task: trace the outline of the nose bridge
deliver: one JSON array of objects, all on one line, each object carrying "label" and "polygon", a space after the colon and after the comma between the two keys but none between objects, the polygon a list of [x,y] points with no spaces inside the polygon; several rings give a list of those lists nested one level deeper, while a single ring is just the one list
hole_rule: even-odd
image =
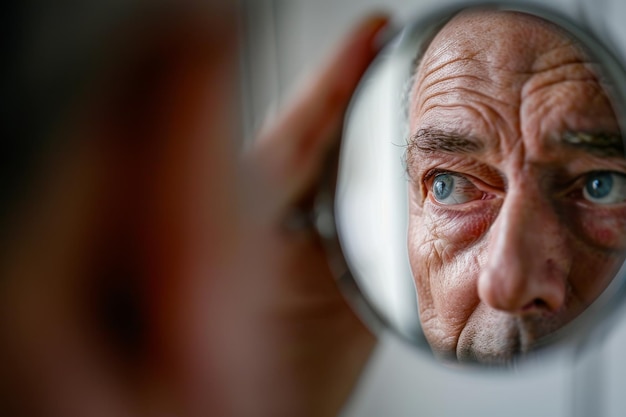
[{"label": "nose bridge", "polygon": [[489,243],[487,259],[479,277],[479,297],[494,308],[511,312],[525,311],[531,308],[546,308],[556,311],[565,300],[566,280],[569,269],[569,254],[567,248],[567,238],[559,217],[551,200],[541,188],[539,181],[522,176],[516,183],[510,183],[505,199],[497,218],[489,232]]}]

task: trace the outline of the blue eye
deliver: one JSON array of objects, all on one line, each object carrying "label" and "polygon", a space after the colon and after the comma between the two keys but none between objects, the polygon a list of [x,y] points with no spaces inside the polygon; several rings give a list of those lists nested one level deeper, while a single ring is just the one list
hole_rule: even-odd
[{"label": "blue eye", "polygon": [[588,175],[583,190],[583,195],[585,199],[594,203],[604,205],[619,203],[626,200],[626,176],[618,173],[610,172],[593,172]]},{"label": "blue eye", "polygon": [[449,174],[440,174],[435,177],[433,184],[433,193],[435,197],[438,201],[442,201],[449,197],[452,192],[454,188],[454,181],[453,177]]},{"label": "blue eye", "polygon": [[474,184],[462,175],[451,173],[440,173],[434,177],[432,185],[432,193],[435,200],[442,204],[449,205],[460,204],[481,198],[483,194]]}]

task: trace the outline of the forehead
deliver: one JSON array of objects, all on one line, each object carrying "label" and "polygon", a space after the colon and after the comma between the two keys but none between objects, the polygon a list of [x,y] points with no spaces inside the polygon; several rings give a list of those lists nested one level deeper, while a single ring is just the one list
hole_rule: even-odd
[{"label": "forehead", "polygon": [[434,38],[426,52],[423,60],[422,73],[432,71],[443,65],[460,64],[459,60],[464,59],[482,62],[500,70],[516,73],[537,73],[561,62],[585,58],[585,53],[569,35],[557,26],[540,18],[523,13],[503,11],[469,10],[457,15],[448,22]]},{"label": "forehead", "polygon": [[522,137],[545,137],[556,132],[561,134],[569,130],[587,132],[619,130],[610,102],[597,78],[596,69],[583,49],[571,36],[555,25],[542,19],[524,13],[480,10],[461,13],[453,18],[435,37],[426,51],[416,72],[410,96],[409,113],[412,132],[425,127],[442,127],[473,136],[503,140]]}]

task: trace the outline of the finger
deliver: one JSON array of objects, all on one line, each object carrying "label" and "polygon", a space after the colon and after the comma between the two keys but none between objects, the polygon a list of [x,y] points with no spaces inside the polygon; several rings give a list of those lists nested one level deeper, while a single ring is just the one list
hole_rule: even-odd
[{"label": "finger", "polygon": [[263,130],[252,151],[258,168],[274,194],[265,196],[264,200],[272,202],[275,209],[287,206],[304,193],[318,175],[326,156],[327,150],[335,143],[339,136],[343,118],[353,92],[358,82],[379,49],[376,37],[388,23],[388,18],[382,15],[373,15],[360,23],[346,38],[316,75],[311,77],[295,97],[288,109]]}]

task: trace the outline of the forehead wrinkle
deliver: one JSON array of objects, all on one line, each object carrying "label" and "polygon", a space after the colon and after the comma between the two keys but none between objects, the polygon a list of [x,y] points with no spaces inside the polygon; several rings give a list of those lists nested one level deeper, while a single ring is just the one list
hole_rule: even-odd
[{"label": "forehead wrinkle", "polygon": [[425,83],[425,79],[415,85],[424,89],[422,90],[427,90],[432,88],[439,84],[459,80],[470,80],[470,84],[476,84],[482,82],[486,82],[490,81],[485,78],[472,74],[450,74],[450,75],[439,78],[429,83]]},{"label": "forehead wrinkle", "polygon": [[[576,148],[592,155],[603,157],[624,157],[624,149],[623,138],[609,99],[605,91],[589,68],[588,64],[578,62],[572,71],[572,64],[568,64],[569,69],[551,70],[552,75],[543,72],[539,80],[530,80],[528,85],[524,86],[525,92],[520,110],[520,117],[523,122],[525,134],[544,138],[554,145],[564,145],[572,149]],[[536,126],[532,131],[528,131],[529,126]]]},{"label": "forehead wrinkle", "polygon": [[[431,130],[447,131],[466,138],[473,138],[473,142],[482,143],[481,151],[488,149],[499,153],[506,138],[518,138],[518,123],[516,106],[512,106],[511,114],[507,115],[498,110],[498,106],[494,106],[487,102],[467,98],[464,102],[456,99],[453,103],[433,103],[420,109],[420,117],[413,120],[425,119],[434,121],[430,122],[421,120],[424,125]],[[443,114],[438,115],[437,111],[446,110],[465,112],[465,116],[461,113],[449,118]],[[434,116],[428,114],[432,112],[436,112]]]},{"label": "forehead wrinkle", "polygon": [[[464,68],[468,66],[472,63],[478,62],[482,63],[482,61],[475,59],[477,52],[472,53],[468,53],[468,56],[463,56],[459,50],[456,57],[440,63],[437,61],[441,59],[444,52],[446,53],[450,52],[449,49],[444,46],[438,46],[437,53],[434,52],[426,56],[422,61],[419,69],[417,70],[418,74],[423,71],[425,72],[418,78],[424,81],[429,78],[450,66]],[[431,68],[433,64],[438,64],[433,68]],[[455,70],[451,73],[456,75]]]},{"label": "forehead wrinkle", "polygon": [[[554,55],[561,55],[558,51],[564,48],[571,56],[571,51],[568,47],[573,40],[555,25],[530,15],[506,12],[491,12],[479,11],[480,19],[472,18],[471,14],[461,13],[450,21],[433,40],[424,60],[433,61],[438,64],[431,70],[435,71],[444,66],[454,63],[476,61],[490,69],[518,74],[532,72],[538,64],[541,68],[543,62],[550,63]],[[539,53],[547,56],[540,63],[536,62]],[[446,62],[437,63],[442,60]]]},{"label": "forehead wrinkle", "polygon": [[[412,93],[413,109],[417,112],[431,100],[440,97],[452,94],[459,91],[466,91],[470,90],[462,85],[475,86],[486,81],[484,78],[470,73],[464,73],[460,70],[450,69],[450,63],[446,63],[428,72],[423,76],[418,78],[414,84]],[[423,71],[427,63],[423,62],[421,68],[417,71]],[[478,88],[476,88],[472,90],[477,92]]]},{"label": "forehead wrinkle", "polygon": [[531,74],[539,74],[546,71],[549,71],[557,67],[565,66],[571,64],[593,64],[585,50],[567,34],[557,31],[550,34],[556,38],[560,37],[562,43],[546,50],[536,57],[530,70]]},{"label": "forehead wrinkle", "polygon": [[[519,103],[509,101],[498,98],[494,96],[478,90],[466,87],[456,86],[449,89],[436,92],[428,95],[420,101],[421,106],[423,106],[431,100],[442,96],[451,95],[455,93],[468,93],[468,96],[462,100],[455,100],[461,104],[463,103],[478,103],[482,106],[488,107],[493,112],[498,113],[492,104],[495,103],[513,109],[517,109]],[[474,96],[482,98],[485,101],[477,101],[468,97]],[[429,108],[437,107],[436,103]]]},{"label": "forehead wrinkle", "polygon": [[479,12],[462,13],[451,20],[432,41],[421,63],[422,69],[427,66],[432,67],[425,72],[423,78],[428,78],[434,73],[452,64],[471,65],[472,62],[479,63],[482,71],[487,71],[487,78],[492,79],[491,71],[499,71],[521,75],[530,75],[550,68],[556,60],[560,64],[579,60],[587,56],[573,38],[558,26],[539,18],[521,13],[492,11],[494,12],[477,11]]},{"label": "forehead wrinkle", "polygon": [[[470,51],[466,48],[453,48],[456,57],[441,63],[435,62],[445,54],[450,54],[448,42],[443,42],[439,45],[436,41],[430,46],[433,51],[421,62],[418,69],[418,82],[414,83],[414,88],[412,96],[414,116],[409,118],[415,119],[415,115],[421,116],[437,108],[466,107],[477,113],[485,124],[492,127],[498,124],[497,119],[509,126],[509,132],[517,132],[519,126],[517,117],[520,100],[519,94],[509,97],[505,97],[499,93],[509,94],[512,86],[524,84],[522,80],[517,79],[519,74],[498,66],[488,60],[475,58],[484,51]],[[510,109],[512,114],[502,114],[503,109]],[[438,103],[431,104],[431,100],[441,98]],[[495,88],[496,92],[489,92]]]},{"label": "forehead wrinkle", "polygon": [[569,82],[579,82],[588,83],[599,88],[602,92],[603,90],[597,77],[591,70],[586,62],[578,61],[580,62],[570,62],[560,65],[556,65],[531,75],[524,84],[521,90],[521,98],[524,100],[541,90],[555,85],[560,83]]},{"label": "forehead wrinkle", "polygon": [[[589,60],[584,57],[573,57],[570,59],[565,60],[557,63],[553,63],[548,66],[538,69],[533,67],[527,74],[533,75],[537,75],[561,68],[578,67],[578,66],[583,67],[588,74],[594,74],[590,76],[596,79],[595,72],[590,69],[589,67],[596,65],[593,61]],[[535,62],[540,61],[540,57],[539,56]]]},{"label": "forehead wrinkle", "polygon": [[[535,86],[525,88],[521,95],[520,119],[526,127],[533,126],[537,129],[545,129],[544,122],[558,120],[567,125],[568,120],[577,120],[581,122],[588,120],[594,120],[593,125],[603,126],[602,120],[608,116],[614,119],[614,115],[602,88],[594,81],[587,81],[564,79],[554,79]],[[610,113],[598,115],[596,111],[603,110],[607,105]],[[575,130],[605,130],[601,129],[570,127]],[[551,130],[563,127],[557,126],[552,126]]]},{"label": "forehead wrinkle", "polygon": [[[455,117],[459,120],[472,120],[471,124],[476,126],[476,121],[480,120],[483,126],[482,130],[486,129],[490,131],[497,125],[502,123],[506,124],[511,132],[516,132],[517,115],[519,104],[518,96],[513,100],[509,97],[502,97],[496,94],[489,93],[486,79],[470,74],[456,75],[454,74],[434,81],[426,85],[422,83],[416,83],[412,96],[413,104],[410,109],[414,115],[409,114],[411,120],[422,119],[430,112],[439,109],[447,109],[462,108],[475,114],[471,119]],[[491,79],[488,84],[499,86],[498,81]]]},{"label": "forehead wrinkle", "polygon": [[[544,74],[556,74],[560,71],[590,80],[590,68],[582,67],[583,71],[575,71],[576,65],[587,65],[588,57],[572,37],[553,24],[530,16],[511,14],[498,14],[494,20],[473,20],[463,16],[450,22],[432,42],[417,70],[420,87],[416,83],[413,98],[414,121],[439,107],[452,107],[450,103],[467,108],[481,116],[482,123],[492,127],[497,120],[492,117],[495,113],[509,128],[508,133],[496,131],[501,146],[503,140],[512,146],[522,138],[522,104],[526,93],[533,93],[537,86],[537,75],[545,81],[550,81]],[[455,79],[460,83],[474,87],[475,100],[451,96],[448,102],[445,95],[456,92],[460,96],[467,92],[468,88],[458,87],[445,91],[445,83],[453,83]],[[472,28],[486,29],[474,33],[474,38],[459,43],[458,36],[472,32]],[[489,94],[491,88],[506,95]],[[427,95],[431,89],[439,89],[444,90]],[[441,98],[439,103],[429,102],[437,97]],[[502,113],[503,108],[511,109],[513,113],[509,114],[508,110]],[[518,56],[519,60],[510,61],[512,56]],[[558,78],[567,78],[562,73]],[[517,22],[527,24],[521,27]],[[522,32],[527,35],[521,37]]]}]

